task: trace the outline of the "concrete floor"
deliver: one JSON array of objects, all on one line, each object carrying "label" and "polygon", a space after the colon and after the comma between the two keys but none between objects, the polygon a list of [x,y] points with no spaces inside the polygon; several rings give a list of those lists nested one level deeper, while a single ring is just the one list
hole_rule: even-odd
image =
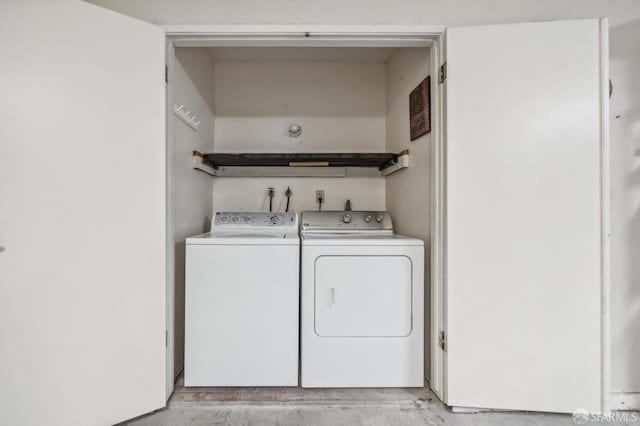
[{"label": "concrete floor", "polygon": [[[454,413],[437,399],[428,388],[408,389],[312,389],[290,388],[184,388],[179,381],[167,408],[122,424],[138,426],[267,425],[332,425],[382,425],[469,425],[514,426],[575,425],[570,415],[545,414],[518,412],[490,412],[471,414]],[[628,423],[609,422],[605,424],[623,425]],[[628,424],[640,425],[640,421]]]}]

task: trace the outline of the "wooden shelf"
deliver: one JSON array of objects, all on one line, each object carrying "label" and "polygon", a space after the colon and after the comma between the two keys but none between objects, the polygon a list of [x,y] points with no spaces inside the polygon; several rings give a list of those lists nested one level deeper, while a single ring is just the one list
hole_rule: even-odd
[{"label": "wooden shelf", "polygon": [[[193,151],[193,167],[214,176],[224,177],[255,176],[343,177],[349,175],[385,176],[402,168],[408,167],[408,151],[404,151],[398,154],[390,153],[203,153]],[[370,172],[363,170],[370,168]],[[351,173],[346,172],[351,169]]]},{"label": "wooden shelf", "polygon": [[311,167],[376,167],[381,170],[386,167],[396,162],[398,155],[389,153],[244,153],[240,154],[232,153],[210,153],[203,155],[205,162],[214,168],[222,166],[248,167],[253,166],[267,166],[271,167],[280,166]]}]

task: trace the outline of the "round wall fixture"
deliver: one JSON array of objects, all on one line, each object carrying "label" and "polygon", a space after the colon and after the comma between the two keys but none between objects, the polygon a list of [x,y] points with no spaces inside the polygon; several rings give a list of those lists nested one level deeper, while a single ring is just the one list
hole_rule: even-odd
[{"label": "round wall fixture", "polygon": [[297,124],[291,124],[288,129],[288,133],[290,137],[298,137],[301,135],[302,131],[302,126]]}]

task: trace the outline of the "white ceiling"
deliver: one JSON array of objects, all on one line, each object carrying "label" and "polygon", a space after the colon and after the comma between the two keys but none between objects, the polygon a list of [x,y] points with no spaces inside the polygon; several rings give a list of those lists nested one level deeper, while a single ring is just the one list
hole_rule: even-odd
[{"label": "white ceiling", "polygon": [[368,48],[310,47],[265,47],[261,48],[251,47],[214,47],[208,48],[214,62],[348,62],[371,63],[386,63],[397,48]]}]

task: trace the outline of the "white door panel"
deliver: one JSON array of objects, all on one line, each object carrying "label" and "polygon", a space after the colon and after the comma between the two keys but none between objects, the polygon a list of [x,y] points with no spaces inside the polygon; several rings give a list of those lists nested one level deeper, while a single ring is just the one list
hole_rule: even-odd
[{"label": "white door panel", "polygon": [[4,385],[0,395],[2,424],[21,425],[110,425],[165,405],[165,143],[164,35],[161,29],[80,1],[41,1],[3,2],[0,6],[0,100],[0,245],[6,248],[0,255],[0,335],[3,345],[0,373]]},{"label": "white door panel", "polygon": [[602,261],[601,168],[602,118],[601,31],[598,19],[449,29],[447,33],[446,128],[446,227],[446,325],[447,329],[446,398],[449,405],[543,411],[571,412],[579,407],[598,412],[601,408],[601,321]]},{"label": "white door panel", "polygon": [[412,269],[411,260],[405,256],[319,256],[315,262],[315,332],[320,337],[401,337],[410,335],[412,327]]}]

